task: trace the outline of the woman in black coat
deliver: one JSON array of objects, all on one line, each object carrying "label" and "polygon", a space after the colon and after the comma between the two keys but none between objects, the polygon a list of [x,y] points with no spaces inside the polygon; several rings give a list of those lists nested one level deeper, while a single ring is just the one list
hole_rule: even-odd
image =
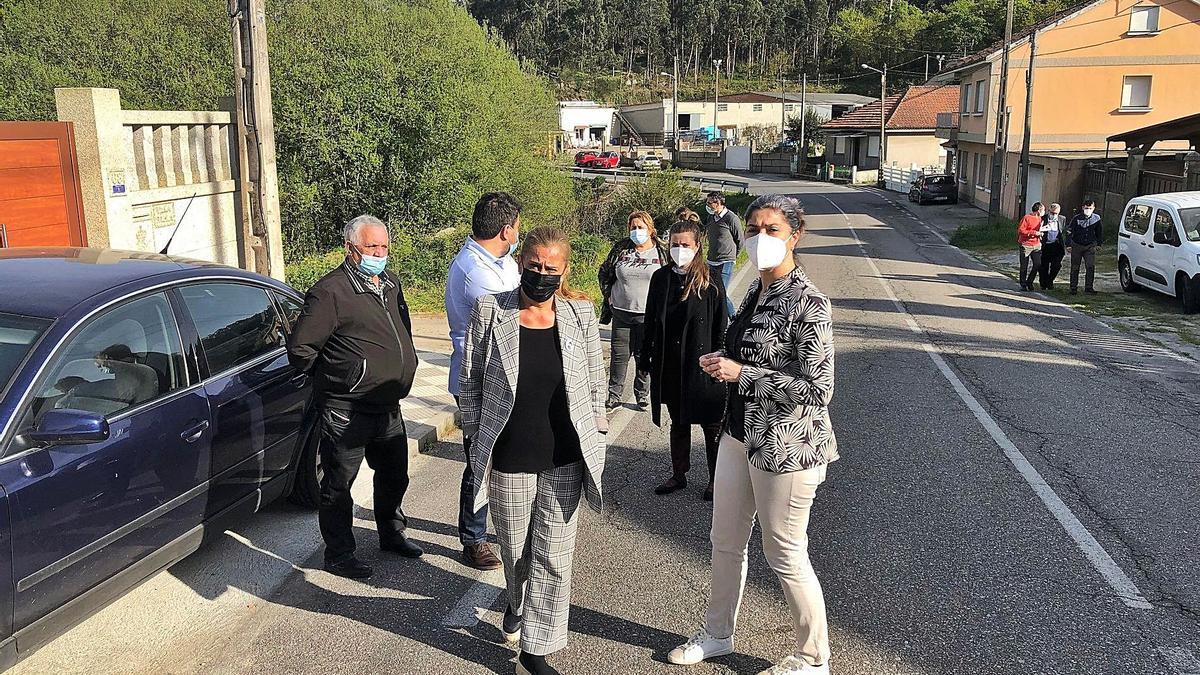
[{"label": "woman in black coat", "polygon": [[651,375],[651,409],[654,423],[661,427],[660,407],[665,405],[671,418],[670,437],[672,476],[654,490],[656,494],[665,495],[687,487],[686,474],[690,467],[691,425],[700,425],[704,433],[709,477],[704,499],[712,500],[713,479],[727,396],[726,385],[706,375],[699,365],[699,356],[722,349],[728,320],[725,305],[726,294],[719,276],[711,274],[703,252],[704,232],[702,224],[682,220],[671,227],[669,254],[673,263],[655,272],[650,282],[645,319],[645,328],[639,368]]}]

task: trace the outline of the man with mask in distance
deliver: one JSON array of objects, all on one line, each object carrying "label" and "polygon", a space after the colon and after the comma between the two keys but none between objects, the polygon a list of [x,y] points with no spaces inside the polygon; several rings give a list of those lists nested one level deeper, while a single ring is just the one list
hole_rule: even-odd
[{"label": "man with mask in distance", "polygon": [[381,550],[414,559],[423,551],[405,537],[406,519],[401,506],[408,484],[408,442],[399,403],[411,390],[418,362],[411,334],[410,314],[397,278],[385,269],[390,239],[387,225],[371,215],[361,215],[344,225],[345,262],[311,286],[288,343],[289,360],[296,369],[314,376],[314,400],[311,414],[319,415],[319,453],[324,472],[320,487],[319,527],[325,543],[325,570],[335,575],[359,579],[369,577],[374,571],[355,557],[352,486],[364,457],[374,472],[374,510]]},{"label": "man with mask in distance", "polygon": [[726,307],[729,318],[735,314],[735,308],[732,301],[728,296],[729,287],[732,281],[735,263],[742,246],[742,223],[738,216],[726,207],[724,194],[720,192],[712,192],[707,195],[705,208],[708,214],[708,219],[706,227],[708,243],[707,261],[715,276],[719,277],[726,294]]},{"label": "man with mask in distance", "polygon": [[1071,260],[1070,287],[1071,294],[1078,293],[1078,281],[1081,262],[1086,267],[1085,282],[1085,293],[1094,294],[1095,255],[1102,242],[1102,226],[1100,216],[1095,213],[1095,203],[1091,199],[1083,202],[1081,211],[1073,216],[1067,227],[1064,237]]}]

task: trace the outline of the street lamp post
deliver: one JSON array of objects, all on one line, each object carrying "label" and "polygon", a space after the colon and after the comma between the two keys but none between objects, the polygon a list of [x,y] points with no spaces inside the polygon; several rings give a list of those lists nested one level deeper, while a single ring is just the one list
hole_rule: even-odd
[{"label": "street lamp post", "polygon": [[713,133],[714,139],[718,139],[720,135],[718,123],[719,93],[719,71],[724,59],[713,59],[715,79],[714,86],[714,124]]},{"label": "street lamp post", "polygon": [[883,171],[886,164],[886,90],[887,64],[884,64],[882,69],[876,68],[866,64],[861,64],[864,69],[870,70],[881,74],[880,123],[879,160],[880,165],[879,172],[879,178],[881,182],[883,178]]},{"label": "street lamp post", "polygon": [[678,122],[678,63],[676,59],[674,67],[674,76],[665,72],[661,72],[660,75],[672,78],[673,84],[672,111],[672,134],[675,151],[679,149]]}]

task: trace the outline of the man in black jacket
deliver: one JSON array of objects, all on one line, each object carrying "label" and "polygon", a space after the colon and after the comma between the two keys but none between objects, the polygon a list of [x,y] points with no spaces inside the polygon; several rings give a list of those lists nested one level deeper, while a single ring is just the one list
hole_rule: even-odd
[{"label": "man in black jacket", "polygon": [[1081,262],[1086,266],[1085,292],[1094,295],[1095,255],[1102,242],[1102,227],[1100,215],[1095,214],[1095,202],[1087,199],[1082,205],[1081,211],[1073,216],[1068,224],[1065,238],[1071,260],[1070,287],[1071,294],[1077,294],[1079,273]]},{"label": "man in black jacket", "polygon": [[291,365],[314,376],[314,414],[319,415],[320,457],[324,473],[320,488],[319,526],[325,543],[325,570],[348,578],[367,578],[373,570],[354,557],[352,485],[364,458],[374,472],[374,509],[381,549],[415,559],[423,551],[405,537],[406,521],[401,504],[408,485],[408,443],[399,403],[410,391],[418,365],[411,334],[411,320],[398,280],[385,269],[390,238],[387,226],[374,216],[362,215],[348,222],[344,229],[346,260],[311,287],[287,345]]}]

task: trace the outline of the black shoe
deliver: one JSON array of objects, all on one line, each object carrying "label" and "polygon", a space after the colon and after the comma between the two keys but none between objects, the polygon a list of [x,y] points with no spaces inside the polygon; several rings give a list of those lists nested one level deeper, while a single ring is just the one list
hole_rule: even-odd
[{"label": "black shoe", "polygon": [[621,402],[615,399],[610,398],[606,401],[605,408],[610,411],[618,408],[622,406]]},{"label": "black shoe", "polygon": [[548,664],[543,656],[538,656],[521,652],[518,657],[516,671],[517,675],[560,675],[560,673]]},{"label": "black shoe", "polygon": [[505,639],[508,644],[519,644],[523,622],[521,617],[512,613],[511,606],[507,606],[505,611],[502,623],[502,631]]},{"label": "black shoe", "polygon": [[381,544],[380,549],[386,552],[395,553],[408,558],[418,558],[423,554],[423,550],[417,545],[403,535],[399,535],[398,538],[386,544]]},{"label": "black shoe", "polygon": [[657,495],[666,495],[686,488],[686,479],[679,480],[674,477],[672,477],[654,489],[654,493]]},{"label": "black shoe", "polygon": [[637,409],[641,412],[647,411],[650,405],[649,400],[645,398],[638,398],[636,405]]},{"label": "black shoe", "polygon": [[346,560],[338,562],[325,562],[324,566],[324,570],[329,573],[341,577],[353,579],[366,579],[373,575],[373,569],[355,558],[352,557]]},{"label": "black shoe", "polygon": [[1084,294],[1095,295],[1099,292],[1093,289],[1086,289]]}]

